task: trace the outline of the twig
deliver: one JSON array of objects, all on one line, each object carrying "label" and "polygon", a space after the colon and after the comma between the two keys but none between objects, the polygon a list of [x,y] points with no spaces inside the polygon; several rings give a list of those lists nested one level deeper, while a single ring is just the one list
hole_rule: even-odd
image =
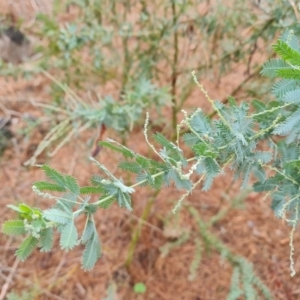
[{"label": "twig", "polygon": [[30,0],[30,3],[33,9],[37,12],[39,11],[39,8],[35,1],[36,0]]},{"label": "twig", "polygon": [[[248,81],[259,73],[261,69],[261,67],[257,67],[253,72],[252,74],[251,74],[240,83],[230,94],[230,96],[235,96],[244,86]],[[209,114],[209,118],[211,118],[215,116],[217,112],[215,109],[213,112]],[[221,102],[224,104],[228,103],[229,100],[228,97],[224,99]]]},{"label": "twig", "polygon": [[[130,243],[128,252],[127,257],[125,262],[125,266],[127,267],[131,264],[133,257],[134,252],[137,244],[140,237],[141,232],[142,228],[142,222],[139,222],[139,223],[135,228],[132,234],[131,242]],[[152,197],[147,203],[142,214],[141,220],[146,221],[150,213],[151,209],[156,198],[160,191],[161,190],[157,190]]]},{"label": "twig", "polygon": [[[62,300],[66,300],[66,299],[56,295],[50,292],[45,289],[42,288],[38,288],[40,293],[42,293],[46,295],[51,299]],[[19,279],[23,282],[26,282],[28,285],[35,286],[37,285],[35,284],[30,280],[23,276],[18,274],[16,274],[15,277]]]},{"label": "twig", "polygon": [[0,300],[4,300],[10,285],[17,268],[20,262],[20,261],[17,257],[13,265],[7,278],[6,282],[3,286],[1,290],[0,299]]},{"label": "twig", "polygon": [[299,22],[300,18],[299,12],[296,5],[294,1],[290,0],[288,0],[294,11],[296,17]]},{"label": "twig", "polygon": [[172,69],[171,86],[172,104],[173,102],[172,111],[172,126],[173,130],[175,130],[177,125],[177,101],[176,96],[177,98],[176,91],[177,75],[178,55],[179,51],[178,46],[178,35],[177,24],[176,5],[176,1],[172,0],[171,0],[172,4],[172,10],[173,22],[172,24],[174,33],[173,40],[174,52],[173,56]]}]

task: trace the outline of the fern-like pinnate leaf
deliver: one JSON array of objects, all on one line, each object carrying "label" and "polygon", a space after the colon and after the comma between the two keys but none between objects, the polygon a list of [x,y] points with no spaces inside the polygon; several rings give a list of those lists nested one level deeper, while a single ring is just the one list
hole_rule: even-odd
[{"label": "fern-like pinnate leaf", "polygon": [[132,209],[131,198],[129,194],[127,193],[125,193],[119,190],[116,196],[116,198],[120,207],[125,207],[130,211],[134,210]]},{"label": "fern-like pinnate leaf", "polygon": [[105,179],[101,176],[97,174],[95,175],[93,175],[90,180],[90,183],[95,186],[99,186],[98,185],[102,186],[102,180]]},{"label": "fern-like pinnate leaf", "polygon": [[54,182],[55,183],[52,183],[44,181],[40,181],[34,184],[36,188],[38,188],[41,192],[42,190],[59,191],[68,191],[72,193],[77,196],[79,195],[79,191],[80,189],[77,182],[76,178],[69,175],[65,175],[61,173],[56,170],[51,168],[47,165],[42,165],[41,169],[42,168],[48,178]]},{"label": "fern-like pinnate leaf", "polygon": [[171,164],[175,164],[175,162],[180,162],[184,164],[182,165],[186,165],[186,162],[182,154],[182,151],[172,142],[171,142],[164,136],[160,133],[157,133],[153,135],[154,140],[162,146],[163,148],[160,152],[162,157],[169,158],[167,157],[172,157]]},{"label": "fern-like pinnate leaf", "polygon": [[58,199],[59,203],[63,204],[64,208],[63,209],[69,212],[71,212],[73,207],[77,204],[77,195],[71,192],[68,192],[64,194]]},{"label": "fern-like pinnate leaf", "polygon": [[15,253],[16,255],[21,261],[25,261],[30,255],[38,244],[39,240],[31,235],[24,240],[16,251]]},{"label": "fern-like pinnate leaf", "polygon": [[103,186],[97,185],[99,186],[89,186],[81,187],[80,190],[80,194],[100,194],[105,192],[105,188]]},{"label": "fern-like pinnate leaf", "polygon": [[67,175],[64,177],[65,183],[65,187],[71,192],[75,195],[78,196],[80,192],[80,190],[79,186],[77,182],[77,179],[69,175]]},{"label": "fern-like pinnate leaf", "polygon": [[78,243],[78,233],[75,225],[73,219],[66,224],[64,226],[61,233],[60,242],[61,249],[67,250],[65,251],[72,250]]},{"label": "fern-like pinnate leaf", "polygon": [[2,226],[2,233],[9,235],[15,235],[13,236],[22,235],[26,233],[24,222],[23,220],[9,220],[11,221],[6,221]]},{"label": "fern-like pinnate leaf", "polygon": [[263,151],[257,151],[256,153],[255,151],[254,157],[257,161],[258,160],[263,163],[269,163],[272,159],[272,154],[271,152]]},{"label": "fern-like pinnate leaf", "polygon": [[72,219],[72,214],[57,208],[51,208],[53,209],[48,209],[43,212],[43,217],[48,220],[51,221],[61,224],[65,224],[71,221]]},{"label": "fern-like pinnate leaf", "polygon": [[92,235],[95,230],[95,226],[93,221],[92,223],[92,221],[88,219],[81,238],[81,242],[84,244],[86,244],[89,239],[90,239]]},{"label": "fern-like pinnate leaf", "polygon": [[271,191],[275,190],[277,188],[277,184],[272,180],[270,179],[263,182],[256,182],[253,186],[254,191],[258,192]]},{"label": "fern-like pinnate leaf", "polygon": [[58,185],[62,187],[65,187],[65,181],[64,177],[61,173],[56,170],[52,168],[47,165],[42,165],[42,169],[45,173],[47,177],[53,181]]},{"label": "fern-like pinnate leaf", "polygon": [[193,127],[195,131],[201,134],[208,135],[212,130],[209,120],[203,113],[202,111],[199,111],[191,118],[190,123],[192,127]]},{"label": "fern-like pinnate leaf", "polygon": [[240,278],[241,276],[240,269],[239,267],[235,267],[232,274],[230,290],[228,295],[226,299],[229,300],[238,300],[243,294],[243,293],[240,287]]},{"label": "fern-like pinnate leaf", "polygon": [[53,237],[54,231],[53,233],[53,228],[47,228],[43,230],[42,230],[40,234],[40,241],[39,239],[40,247],[40,251],[43,252],[48,252],[52,249],[53,245]]},{"label": "fern-like pinnate leaf", "polygon": [[291,32],[292,31],[287,29],[280,35],[279,40],[284,42],[288,44],[290,48],[291,48],[296,51],[300,53],[300,46],[298,38]]},{"label": "fern-like pinnate leaf", "polygon": [[278,72],[281,70],[289,70],[291,67],[286,62],[281,59],[277,58],[273,59],[271,59],[268,61],[264,63],[262,71],[261,70],[261,75],[271,78],[275,78],[278,76]]},{"label": "fern-like pinnate leaf", "polygon": [[151,165],[151,160],[143,156],[139,155],[136,156],[136,161],[142,169],[148,169]]},{"label": "fern-like pinnate leaf", "polygon": [[142,169],[139,163],[135,162],[130,162],[124,161],[119,164],[119,168],[123,169],[123,170],[131,172],[137,174],[141,172],[142,170]]},{"label": "fern-like pinnate leaf", "polygon": [[[109,197],[108,195],[104,195],[98,199],[98,203],[99,201],[98,207],[105,209],[107,209],[117,200],[113,197]],[[102,202],[101,201],[101,200],[106,200]]]},{"label": "fern-like pinnate leaf", "polygon": [[278,55],[285,61],[291,64],[296,66],[300,66],[300,55],[299,51],[295,50],[288,45],[285,41],[279,40],[278,41],[273,47],[273,48]]},{"label": "fern-like pinnate leaf", "polygon": [[287,69],[282,69],[277,71],[277,75],[280,77],[287,79],[294,79],[299,80],[300,78],[300,69],[296,68],[298,69],[292,68],[291,67]]},{"label": "fern-like pinnate leaf", "polygon": [[300,88],[294,88],[294,89],[285,93],[284,97],[284,101],[288,103],[298,104],[299,106],[300,102]]},{"label": "fern-like pinnate leaf", "polygon": [[56,184],[50,182],[44,181],[37,181],[39,182],[35,182],[33,185],[41,191],[55,191],[62,192],[66,191],[66,188]]},{"label": "fern-like pinnate leaf", "polygon": [[291,91],[292,95],[293,90],[297,88],[299,84],[298,84],[297,80],[287,79],[282,79],[274,83],[272,89],[272,93],[281,100],[283,98],[285,102],[291,102],[300,103],[293,97],[287,96],[286,94]]},{"label": "fern-like pinnate leaf", "polygon": [[284,206],[287,200],[287,195],[281,191],[276,191],[276,192],[272,194],[272,198],[271,207],[275,215],[276,216],[280,218],[282,217],[282,214]]},{"label": "fern-like pinnate leaf", "polygon": [[92,236],[89,239],[84,250],[82,258],[82,268],[86,271],[91,270],[95,265],[95,264],[101,255],[101,245],[98,236],[96,232],[93,232]]},{"label": "fern-like pinnate leaf", "polygon": [[266,179],[266,173],[264,169],[260,166],[255,166],[254,164],[252,171],[253,169],[253,175],[258,179],[260,183],[263,183]]},{"label": "fern-like pinnate leaf", "polygon": [[205,169],[208,175],[211,176],[215,177],[216,176],[220,173],[221,170],[220,167],[216,161],[216,160],[210,157],[206,157],[204,160]]},{"label": "fern-like pinnate leaf", "polygon": [[193,133],[186,133],[183,135],[183,139],[186,145],[191,147],[195,145],[195,144],[199,142],[199,138]]},{"label": "fern-like pinnate leaf", "polygon": [[252,265],[248,262],[241,258],[240,263],[242,267],[242,280],[244,293],[245,299],[249,299],[249,300],[253,299],[253,300],[258,298],[257,292],[253,284],[254,273]]},{"label": "fern-like pinnate leaf", "polygon": [[166,176],[168,179],[173,181],[175,186],[178,190],[186,190],[191,191],[193,186],[192,182],[188,179],[187,179],[182,176],[180,176],[178,172],[173,169],[170,169]]},{"label": "fern-like pinnate leaf", "polygon": [[289,116],[287,117],[285,121],[279,124],[274,130],[274,134],[283,135],[285,135],[289,133],[300,121],[300,108],[299,108]]},{"label": "fern-like pinnate leaf", "polygon": [[103,141],[99,142],[99,145],[109,148],[115,151],[120,153],[125,157],[129,158],[133,158],[135,157],[135,153],[126,147],[122,145],[121,145],[115,141],[110,139],[105,140],[107,141]]}]

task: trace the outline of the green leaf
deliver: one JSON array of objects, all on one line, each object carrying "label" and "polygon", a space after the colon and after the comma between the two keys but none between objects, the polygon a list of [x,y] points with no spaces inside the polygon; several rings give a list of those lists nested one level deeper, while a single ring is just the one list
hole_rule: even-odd
[{"label": "green leaf", "polygon": [[211,187],[213,183],[213,181],[215,177],[216,176],[212,175],[206,174],[202,189],[202,191],[206,191],[210,190]]},{"label": "green leaf", "polygon": [[137,282],[134,286],[134,292],[138,294],[144,294],[146,291],[146,287],[144,283],[140,282],[138,284]]},{"label": "green leaf", "polygon": [[89,220],[88,220],[82,236],[81,241],[84,244],[88,243],[87,242],[91,237],[95,229],[95,226],[93,221]]},{"label": "green leaf", "polygon": [[38,233],[45,228],[45,225],[44,220],[37,219],[33,219],[31,223],[32,229],[34,232],[38,232]]},{"label": "green leaf", "polygon": [[153,137],[155,141],[161,145],[162,146],[167,148],[165,149],[168,149],[173,150],[175,146],[174,144],[173,144],[165,137],[160,133],[155,133],[157,134],[153,134]]},{"label": "green leaf", "polygon": [[80,190],[76,178],[73,177],[69,175],[66,175],[65,178],[65,184],[66,188],[76,195],[77,196],[78,196],[80,192],[78,191]]},{"label": "green leaf", "polygon": [[136,156],[136,161],[140,166],[143,169],[148,169],[150,167],[151,163],[150,160],[151,162],[151,160],[143,156],[139,155]]},{"label": "green leaf", "polygon": [[33,251],[35,247],[36,247],[38,243],[38,239],[32,236],[29,236],[24,240],[16,251],[15,253],[18,258],[22,261],[25,261]]},{"label": "green leaf", "polygon": [[51,221],[62,224],[65,224],[71,221],[72,219],[72,214],[68,214],[67,212],[56,208],[51,208],[53,209],[48,209],[43,212],[43,217],[48,220]]},{"label": "green leaf", "polygon": [[115,141],[110,139],[105,140],[107,141],[103,141],[99,142],[99,145],[109,148],[117,152],[121,153],[124,157],[133,158],[134,158],[135,154],[135,153],[126,147],[122,145],[121,145]]},{"label": "green leaf", "polygon": [[284,206],[286,202],[286,194],[281,192],[282,191],[276,191],[272,196],[272,198],[271,207],[274,212],[275,216],[279,217],[283,217],[280,215]]},{"label": "green leaf", "polygon": [[[101,208],[108,209],[114,202],[116,199],[113,197],[112,197],[107,200],[103,202],[98,205]],[[108,197],[108,195],[105,195],[101,196],[98,200],[98,201],[104,199]]]},{"label": "green leaf", "polygon": [[281,70],[286,70],[291,68],[286,62],[281,59],[275,58],[276,59],[271,59],[268,61],[264,63],[263,68],[261,72],[261,75],[264,76],[271,78],[276,78],[278,75],[278,71]]},{"label": "green leaf", "polygon": [[33,209],[29,206],[23,203],[22,203],[20,204],[19,205],[19,209],[20,209],[22,213],[30,215],[32,212],[33,214]]},{"label": "green leaf", "polygon": [[23,211],[17,206],[10,204],[8,204],[7,207],[19,213],[23,213]]},{"label": "green leaf", "polygon": [[140,163],[134,162],[121,162],[118,167],[124,170],[137,174],[142,170],[140,165],[138,164]]},{"label": "green leaf", "polygon": [[256,160],[260,160],[263,163],[269,163],[272,159],[272,154],[271,152],[263,151],[259,151],[255,152],[255,156],[254,154]]},{"label": "green leaf", "polygon": [[101,194],[105,192],[105,188],[102,186],[84,186],[86,187],[81,187],[80,190],[80,194]]},{"label": "green leaf", "polygon": [[227,300],[238,300],[243,294],[242,290],[240,288],[240,278],[241,276],[240,269],[239,267],[235,267],[231,278],[231,284],[229,293],[227,297]]},{"label": "green leaf", "polygon": [[184,190],[191,191],[193,186],[192,182],[190,180],[183,178],[182,179],[176,170],[172,169],[168,171],[167,178],[172,180],[174,182],[175,186],[178,190]]},{"label": "green leaf", "polygon": [[78,235],[76,227],[73,220],[72,220],[65,224],[61,232],[60,243],[61,249],[68,251],[68,250],[72,250],[77,244]]},{"label": "green leaf", "polygon": [[279,40],[273,47],[274,51],[279,55],[280,55],[282,59],[288,62],[293,65],[300,66],[300,53],[297,51],[293,49],[285,42],[281,40]]},{"label": "green leaf", "polygon": [[297,80],[287,79],[282,79],[274,83],[272,89],[272,93],[279,98],[283,98],[285,102],[292,102],[297,101],[296,99],[292,100],[291,101],[290,96],[285,95],[290,91],[292,91],[297,88],[298,84],[298,82]]},{"label": "green leaf", "polygon": [[105,179],[101,176],[97,174],[95,175],[93,175],[90,180],[91,184],[95,186],[102,185],[102,180]]},{"label": "green leaf", "polygon": [[135,192],[134,188],[130,187],[131,186],[127,186],[120,180],[118,181],[113,182],[113,185],[117,187],[120,191],[124,193],[128,193],[131,194]]},{"label": "green leaf", "polygon": [[39,182],[35,182],[33,185],[41,191],[54,191],[63,192],[67,190],[63,187],[59,185],[45,181],[37,181]]},{"label": "green leaf", "polygon": [[201,142],[193,146],[193,148],[192,148],[195,153],[196,154],[200,156],[210,157],[214,159],[215,158],[217,157],[217,153],[212,150],[210,145]]},{"label": "green leaf", "polygon": [[91,237],[87,243],[86,247],[83,253],[82,260],[82,268],[86,271],[91,270],[95,265],[95,264],[100,256],[101,256],[101,245],[97,234],[94,232]]},{"label": "green leaf", "polygon": [[283,78],[288,79],[292,79],[299,80],[300,78],[300,69],[294,69],[290,67],[291,68],[282,69],[278,69],[276,72],[277,75]]},{"label": "green leaf", "polygon": [[190,146],[194,146],[198,141],[199,143],[199,138],[193,133],[186,133],[183,135],[183,139],[186,145],[192,147]]},{"label": "green leaf", "polygon": [[120,190],[119,190],[116,196],[118,203],[120,207],[125,207],[130,211],[132,211],[133,210],[131,204],[131,198],[129,194],[125,193]]},{"label": "green leaf", "polygon": [[214,159],[210,157],[206,157],[203,162],[204,162],[205,169],[208,175],[211,176],[215,176],[221,172],[220,166],[218,164],[215,159]]},{"label": "green leaf", "polygon": [[65,187],[65,182],[63,174],[60,173],[56,170],[52,168],[47,165],[42,165],[42,167],[41,167],[45,173],[47,177],[56,183],[60,186],[63,187]]},{"label": "green leaf", "polygon": [[266,104],[263,102],[256,99],[255,98],[252,102],[252,106],[254,107],[257,112],[262,112],[266,110],[267,108]]},{"label": "green leaf", "polygon": [[73,207],[76,205],[77,201],[77,196],[74,194],[70,192],[64,194],[60,197],[58,202],[62,204],[63,204],[63,210],[65,210],[67,212],[71,213]]},{"label": "green leaf", "polygon": [[253,164],[251,163],[246,164],[245,162],[245,164],[242,169],[243,169],[243,173],[242,177],[243,181],[241,187],[241,189],[245,189],[246,188],[249,181],[250,176],[252,169]]},{"label": "green leaf", "polygon": [[204,115],[202,111],[199,111],[194,115],[190,121],[190,124],[193,129],[197,132],[201,133],[202,134],[208,135],[211,133],[212,129],[208,118]]},{"label": "green leaf", "polygon": [[271,191],[277,188],[277,184],[273,183],[270,183],[267,179],[266,181],[262,183],[263,182],[258,182],[254,183],[253,188],[255,192],[258,192]]},{"label": "green leaf", "polygon": [[276,78],[277,76],[277,71],[281,69],[289,69],[291,68],[286,62],[279,58],[272,58],[263,64],[263,68],[261,72],[259,73],[263,76],[265,76],[271,78]]},{"label": "green leaf", "polygon": [[293,49],[296,51],[300,52],[300,47],[298,38],[296,37],[292,31],[293,30],[286,29],[283,33],[278,39],[286,43]]},{"label": "green leaf", "polygon": [[245,261],[242,264],[242,269],[241,267],[242,275],[242,281],[244,292],[245,299],[258,299],[258,296],[256,290],[254,289],[253,282],[254,272],[252,266],[249,262]]},{"label": "green leaf", "polygon": [[87,204],[85,205],[84,206],[84,210],[85,214],[91,215],[96,213],[97,211],[97,206],[93,204]]},{"label": "green leaf", "polygon": [[52,249],[53,245],[53,229],[51,228],[47,228],[41,231],[40,242],[40,251],[43,252],[48,252]]},{"label": "green leaf", "polygon": [[300,122],[300,108],[297,109],[297,110],[293,112],[290,116],[287,117],[285,121],[281,123],[274,129],[273,133],[276,134],[281,135],[285,135],[289,133],[293,128],[295,126]]},{"label": "green leaf", "polygon": [[299,88],[292,90],[288,92],[284,95],[284,101],[288,103],[300,104],[300,88]]},{"label": "green leaf", "polygon": [[11,235],[22,235],[26,233],[26,232],[23,220],[9,220],[11,221],[6,221],[2,226],[2,231],[4,234]]},{"label": "green leaf", "polygon": [[261,166],[253,166],[253,173],[256,178],[262,183],[266,180],[266,174],[264,170]]}]

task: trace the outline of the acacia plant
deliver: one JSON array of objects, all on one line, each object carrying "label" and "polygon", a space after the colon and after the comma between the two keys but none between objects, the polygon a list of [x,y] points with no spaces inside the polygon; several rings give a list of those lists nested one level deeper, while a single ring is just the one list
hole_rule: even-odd
[{"label": "acacia plant", "polygon": [[[174,214],[179,210],[185,198],[196,188],[201,185],[203,191],[208,191],[218,176],[231,169],[236,180],[240,180],[242,190],[247,186],[252,175],[258,180],[252,185],[255,192],[268,192],[272,200],[271,207],[277,217],[282,218],[291,226],[291,275],[295,274],[293,263],[293,235],[299,220],[300,186],[299,170],[300,166],[299,154],[300,122],[300,44],[292,31],[286,31],[272,48],[279,57],[267,61],[262,68],[262,75],[279,79],[271,90],[276,99],[267,103],[256,100],[251,104],[256,111],[251,111],[248,103],[237,104],[234,98],[230,97],[228,105],[213,101],[193,73],[194,81],[216,112],[217,117],[211,121],[199,107],[190,113],[183,112],[184,118],[177,127],[177,142],[172,142],[160,133],[153,134],[153,139],[161,148],[156,148],[150,140],[148,129],[149,116],[147,116],[144,128],[145,140],[156,155],[157,160],[143,156],[112,140],[100,142],[101,146],[106,147],[123,155],[126,160],[119,164],[119,169],[136,174],[136,183],[130,186],[125,185],[122,178],[117,178],[102,164],[91,157],[92,162],[99,167],[99,174],[91,177],[91,185],[80,187],[75,177],[63,174],[47,165],[40,166],[50,180],[35,182],[32,187],[34,192],[41,196],[56,201],[53,206],[45,210],[28,206],[28,204],[8,205],[19,214],[18,219],[7,221],[3,224],[2,232],[12,236],[23,235],[27,236],[16,252],[16,256],[23,262],[37,246],[44,252],[52,250],[54,230],[60,233],[60,247],[64,250],[71,250],[79,244],[85,244],[85,249],[82,258],[82,267],[86,270],[92,269],[101,254],[101,243],[96,229],[94,215],[100,209],[108,209],[114,202],[130,211],[134,209],[130,198],[138,186],[149,186],[156,190],[174,184],[183,194],[174,208]],[[79,236],[75,221],[81,215],[85,216],[85,225],[82,235]],[[224,252],[229,258],[244,266],[242,272],[250,268],[239,259],[232,258],[222,244],[218,244],[219,250]],[[251,277],[249,280],[260,289],[264,290],[255,277]],[[240,273],[238,267],[233,275],[233,287]],[[189,132],[181,136],[180,133],[182,128],[187,128]],[[182,142],[187,146],[189,150],[183,151]],[[197,212],[191,208],[191,212],[194,216]],[[206,230],[199,222],[200,229]],[[57,196],[56,191],[63,194]],[[98,197],[94,200],[93,194]],[[233,294],[232,299],[236,299]]]}]

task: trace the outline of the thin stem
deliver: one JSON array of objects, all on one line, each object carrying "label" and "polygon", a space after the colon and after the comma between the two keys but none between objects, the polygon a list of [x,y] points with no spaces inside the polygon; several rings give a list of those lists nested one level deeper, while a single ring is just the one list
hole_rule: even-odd
[{"label": "thin stem", "polygon": [[144,221],[146,221],[151,211],[151,209],[154,203],[154,201],[158,195],[160,191],[161,190],[157,190],[152,197],[147,203],[144,209],[140,220],[138,224],[132,234],[131,242],[130,243],[128,252],[127,257],[125,261],[125,266],[127,267],[131,264],[135,250],[141,234],[141,231]]},{"label": "thin stem", "polygon": [[172,110],[172,126],[174,131],[176,130],[177,122],[177,101],[176,97],[177,91],[176,92],[177,76],[178,56],[179,51],[178,44],[178,37],[177,22],[176,5],[175,0],[171,0],[172,4],[172,18],[173,22],[172,22],[174,34],[173,37],[173,45],[174,49],[172,67],[171,87],[172,103],[173,103]]},{"label": "thin stem", "polygon": [[[93,203],[93,205],[97,206],[98,205],[107,201],[114,197],[114,195],[110,195],[106,197]],[[148,181],[148,179],[144,179],[144,180],[138,182],[128,187],[129,188],[134,188],[138,186],[142,185]],[[165,171],[161,171],[151,176],[152,179],[156,179],[155,178],[163,175],[164,173],[165,175]],[[193,158],[187,159],[187,163],[188,162],[192,161],[196,159],[194,156]]]},{"label": "thin stem", "polygon": [[222,121],[227,125],[230,130],[231,128],[231,127],[229,123],[227,121],[223,116],[220,111],[216,106],[213,100],[209,97],[208,92],[204,89],[203,85],[199,83],[195,74],[195,70],[194,72],[193,70],[192,75],[195,82],[202,92],[207,100],[208,100],[219,116]]}]

